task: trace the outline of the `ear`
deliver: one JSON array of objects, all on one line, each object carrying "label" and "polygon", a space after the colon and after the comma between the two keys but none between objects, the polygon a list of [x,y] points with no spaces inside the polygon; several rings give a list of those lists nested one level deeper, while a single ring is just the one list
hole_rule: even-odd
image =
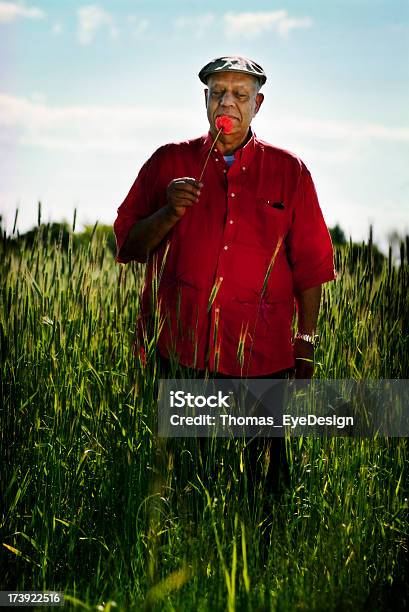
[{"label": "ear", "polygon": [[255,106],[254,115],[252,116],[255,116],[259,110],[262,104],[264,99],[264,95],[262,93],[258,93],[256,96]]},{"label": "ear", "polygon": [[207,109],[208,99],[208,91],[210,91],[206,88],[204,91],[205,99],[205,103]]}]

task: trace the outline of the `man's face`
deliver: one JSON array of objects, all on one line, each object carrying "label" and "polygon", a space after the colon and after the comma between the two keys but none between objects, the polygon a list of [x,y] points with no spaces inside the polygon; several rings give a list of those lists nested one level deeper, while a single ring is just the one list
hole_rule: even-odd
[{"label": "man's face", "polygon": [[264,98],[263,94],[257,93],[258,80],[250,75],[225,71],[211,75],[208,79],[207,83],[208,89],[205,90],[205,95],[208,119],[212,133],[217,132],[215,125],[216,118],[221,115],[226,115],[232,119],[233,127],[232,136],[246,138],[251,121],[258,111]]}]

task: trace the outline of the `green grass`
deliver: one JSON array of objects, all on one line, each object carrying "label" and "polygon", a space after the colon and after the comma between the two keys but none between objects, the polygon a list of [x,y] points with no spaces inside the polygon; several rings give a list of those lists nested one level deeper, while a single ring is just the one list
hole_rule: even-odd
[{"label": "green grass", "polygon": [[[179,440],[186,462],[174,468],[169,445],[155,437],[154,362],[150,360],[145,378],[141,376],[131,351],[143,271],[135,264],[117,266],[104,240],[96,231],[89,243],[75,246],[71,236],[67,252],[38,235],[34,246],[11,249],[5,237],[1,246],[2,296],[0,319],[2,370],[1,451],[0,588],[11,590],[61,590],[71,597],[72,608],[175,611],[226,610],[375,610],[402,609],[408,596],[404,574],[407,569],[407,477],[408,445],[406,439],[321,439],[303,438],[287,440],[292,486],[275,505],[269,521],[261,523],[240,494],[242,440],[218,440],[202,468],[194,440]],[[402,246],[401,261],[394,265],[388,257],[376,276],[370,243],[358,252],[347,246],[337,252],[338,281],[325,286],[319,326],[322,341],[317,354],[316,376],[324,378],[409,378],[409,264],[407,247]],[[262,542],[269,541],[264,557]]]}]

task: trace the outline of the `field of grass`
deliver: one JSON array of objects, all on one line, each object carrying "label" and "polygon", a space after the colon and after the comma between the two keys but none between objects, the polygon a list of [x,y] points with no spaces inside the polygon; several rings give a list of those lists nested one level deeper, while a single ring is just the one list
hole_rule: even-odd
[{"label": "field of grass", "polygon": [[[0,322],[2,376],[1,443],[0,590],[63,590],[72,608],[90,610],[232,611],[353,610],[399,610],[408,605],[407,572],[408,538],[408,439],[293,438],[286,441],[292,483],[264,522],[240,493],[242,440],[234,439],[212,446],[205,468],[200,467],[194,439],[178,440],[186,460],[182,467],[155,433],[154,361],[150,358],[143,377],[131,353],[142,275],[138,265],[116,265],[104,239],[92,234],[89,243],[75,247],[71,236],[67,250],[49,242],[40,231],[33,246],[13,248],[4,236],[1,247],[2,292]],[[400,262],[385,257],[376,270],[372,247],[368,244],[357,250],[347,246],[336,252],[339,280],[325,287],[319,325],[321,344],[317,352],[317,378],[409,378],[409,245],[402,245]],[[264,493],[261,485],[256,497],[260,502]]]}]

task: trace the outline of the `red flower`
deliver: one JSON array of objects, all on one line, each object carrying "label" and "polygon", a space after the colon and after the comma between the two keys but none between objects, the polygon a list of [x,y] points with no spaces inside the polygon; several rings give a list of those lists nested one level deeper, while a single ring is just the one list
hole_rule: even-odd
[{"label": "red flower", "polygon": [[225,134],[230,134],[233,128],[233,123],[230,117],[226,116],[222,115],[224,116],[219,116],[216,118],[215,125],[218,130],[222,129],[223,130]]}]

